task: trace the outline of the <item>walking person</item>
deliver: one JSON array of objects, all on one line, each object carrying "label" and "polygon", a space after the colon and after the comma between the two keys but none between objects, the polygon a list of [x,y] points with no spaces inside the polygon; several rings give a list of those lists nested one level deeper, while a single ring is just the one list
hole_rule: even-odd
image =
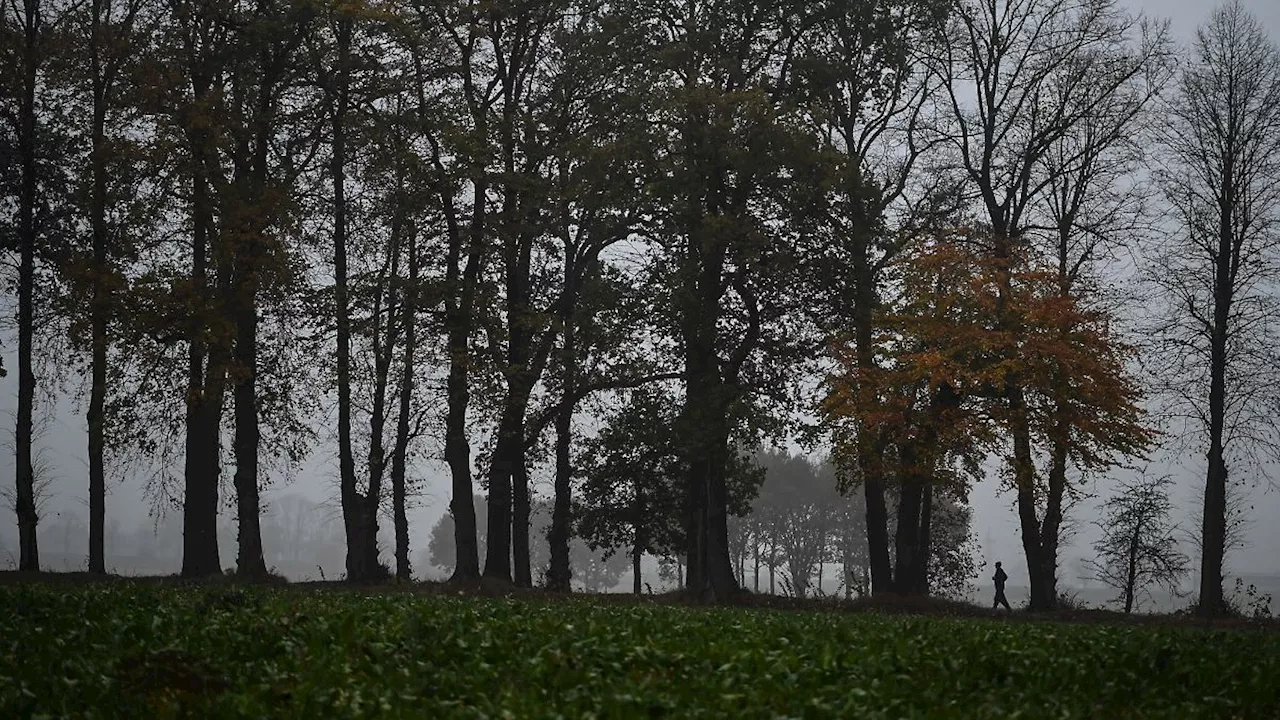
[{"label": "walking person", "polygon": [[1012,611],[1004,592],[1005,584],[1008,578],[1007,574],[1003,570],[1001,566],[1001,562],[996,562],[995,565],[996,570],[993,579],[995,586],[995,598],[992,609],[995,610],[1002,604],[1006,609]]}]

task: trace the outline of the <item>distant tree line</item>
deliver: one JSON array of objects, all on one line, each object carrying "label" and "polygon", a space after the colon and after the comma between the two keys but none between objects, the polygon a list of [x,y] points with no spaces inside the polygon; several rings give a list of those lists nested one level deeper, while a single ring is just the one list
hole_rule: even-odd
[{"label": "distant tree line", "polygon": [[[321,443],[334,449],[347,579],[411,578],[409,509],[424,465],[443,460],[451,477],[452,575],[568,590],[582,568],[574,538],[615,555],[673,557],[690,593],[723,600],[765,570],[800,595],[813,591],[828,563],[841,564],[844,592],[919,594],[954,591],[973,570],[965,552],[968,490],[995,461],[1016,505],[1033,609],[1055,607],[1062,528],[1085,480],[1143,464],[1159,448],[1205,455],[1199,609],[1221,614],[1230,498],[1280,456],[1275,372],[1280,200],[1280,51],[1237,1],[1216,9],[1188,48],[1174,47],[1165,24],[1131,14],[1115,0],[919,0],[842,1],[317,0],[19,0],[0,10],[0,225],[17,342],[14,491],[22,570],[39,569],[38,411],[69,378],[82,375],[87,433],[88,569],[103,573],[106,479],[131,473],[182,513],[182,575],[220,574],[219,511],[235,515],[237,573],[267,574],[261,493]],[[757,450],[796,436],[832,457],[832,465],[806,469]],[[394,568],[383,563],[378,533],[390,522]],[[552,478],[546,509],[533,488],[542,470]]]}]

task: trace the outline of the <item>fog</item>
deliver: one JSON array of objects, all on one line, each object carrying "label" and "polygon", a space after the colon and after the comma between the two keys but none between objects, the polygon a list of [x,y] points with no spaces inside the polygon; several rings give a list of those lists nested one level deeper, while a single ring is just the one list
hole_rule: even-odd
[{"label": "fog", "polygon": [[[277,472],[264,478],[270,483],[264,490],[264,535],[268,564],[292,579],[335,577],[342,573],[343,553],[337,494],[335,441],[321,430],[321,441],[289,480]],[[87,465],[84,378],[68,377],[54,405],[38,401],[39,430],[36,445],[43,480],[47,480],[41,523],[41,559],[46,570],[83,570],[87,533]],[[112,478],[107,497],[107,569],[122,573],[167,573],[179,570],[181,547],[180,507],[167,506],[145,491],[147,476]],[[1002,560],[1011,577],[1009,597],[1016,604],[1025,597],[1025,569],[1012,493],[1003,492],[995,466],[985,479],[974,486],[970,499],[974,511],[973,530],[981,547],[980,564]],[[1265,480],[1259,480],[1248,499],[1251,510],[1246,545],[1229,553],[1226,589],[1230,595],[1236,576],[1264,587],[1270,574],[1280,576],[1280,522],[1280,492],[1268,491]],[[441,462],[427,462],[412,468],[422,490],[410,509],[411,555],[417,577],[430,577],[439,572],[425,564],[430,528],[448,507],[448,476]],[[1084,489],[1094,497],[1082,500],[1072,512],[1077,532],[1064,540],[1060,568],[1061,582],[1093,599],[1081,562],[1093,555],[1090,546],[1099,534],[1093,523],[1116,475],[1089,479]],[[1175,499],[1181,510],[1180,523],[1190,532],[1204,477],[1203,457],[1160,457],[1155,470],[1171,474],[1177,482]],[[1168,16],[1176,39],[1185,42],[1210,11],[1211,4],[1197,0],[1127,0],[1131,6],[1157,17]],[[16,402],[16,340],[0,336],[9,377],[0,380],[0,437],[11,443]],[[0,567],[16,566],[17,532],[11,507],[0,509]],[[1280,3],[1275,0],[1245,0],[1244,4],[1276,37],[1280,37]],[[234,532],[229,514],[224,509],[221,554],[224,567],[234,566]],[[15,465],[10,449],[0,452],[0,477],[11,492]],[[531,479],[536,492],[549,493],[549,467],[536,468]],[[985,598],[991,570],[985,566],[976,584]],[[428,438],[428,455],[439,457],[439,439]],[[1198,565],[1194,546],[1188,541],[1184,549]],[[382,542],[383,552],[389,556],[391,544],[389,533]],[[305,548],[288,542],[306,537]],[[471,446],[479,448],[483,438],[473,437]],[[629,573],[620,584],[629,587]],[[382,530],[391,530],[387,519]]]}]

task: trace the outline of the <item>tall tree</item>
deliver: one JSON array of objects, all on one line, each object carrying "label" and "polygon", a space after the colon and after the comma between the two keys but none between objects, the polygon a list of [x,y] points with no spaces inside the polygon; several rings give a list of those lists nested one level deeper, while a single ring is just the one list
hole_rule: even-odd
[{"label": "tall tree", "polygon": [[119,113],[126,66],[139,48],[134,29],[144,0],[92,0],[87,26],[91,100],[90,139],[90,162],[91,184],[89,210],[91,241],[90,295],[89,300],[91,361],[90,400],[87,412],[89,467],[89,572],[105,573],[104,533],[105,523],[105,478],[108,333],[112,304],[113,256],[120,254],[108,220],[110,175],[114,166],[112,141],[108,136],[109,115]]},{"label": "tall tree", "polygon": [[[891,359],[871,373],[863,373],[851,352],[845,358],[827,407],[887,437],[899,478],[897,549],[897,591],[922,592],[927,589],[932,495],[949,486],[952,496],[964,497],[965,477],[978,475],[982,454],[996,448],[996,439],[1026,421],[1029,441],[1048,446],[1058,433],[1057,419],[1064,404],[1070,408],[1071,426],[1064,453],[1083,471],[1102,471],[1144,451],[1153,439],[1140,406],[1141,394],[1127,367],[1133,350],[1114,335],[1110,313],[1061,296],[1053,266],[1024,258],[1012,263],[990,257],[988,247],[942,233],[913,248],[898,264],[904,292],[901,304],[881,321],[895,333],[883,349]],[[1010,374],[1018,377],[1026,403],[1016,412],[1010,411],[1005,393]],[[869,404],[860,399],[865,383],[877,389]],[[852,385],[840,378],[856,377]]]},{"label": "tall tree", "polygon": [[[219,20],[219,6],[182,0],[165,3],[162,21],[146,65],[154,76],[167,79],[156,87],[155,112],[166,119],[157,128],[162,139],[172,129],[185,157],[175,163],[185,184],[190,183],[187,198],[189,264],[183,281],[175,282],[168,303],[159,301],[156,316],[180,315],[179,332],[187,339],[183,487],[183,576],[196,577],[222,573],[217,536],[217,521],[222,460],[222,423],[232,340],[231,326],[225,304],[231,281],[230,258],[218,218],[218,190],[222,186],[217,144],[222,134],[224,88],[229,28]],[[174,70],[168,74],[158,72],[163,66]],[[170,303],[182,310],[169,310]]]},{"label": "tall tree", "polygon": [[237,572],[250,577],[266,576],[260,524],[260,473],[262,442],[259,387],[260,305],[266,292],[284,286],[289,268],[284,240],[296,170],[272,153],[285,130],[287,104],[283,99],[297,83],[299,49],[315,11],[310,6],[284,6],[269,0],[259,0],[237,17],[243,26],[234,38],[232,65],[228,70],[231,124],[227,152],[232,176],[219,191],[223,238],[230,256],[231,281],[227,287],[226,308],[234,330],[231,381],[235,411],[233,449],[236,467],[233,479],[237,500]]},{"label": "tall tree", "polygon": [[[1167,50],[1162,28],[1134,36],[1146,27],[1121,9],[1115,0],[964,0],[941,28],[944,36],[933,64],[945,87],[949,119],[948,140],[990,232],[989,251],[994,259],[1013,268],[1033,239],[1034,215],[1055,179],[1042,163],[1063,139],[1100,118],[1119,94],[1127,93]],[[1006,375],[1004,391],[1012,450],[1008,460],[1013,473],[1023,546],[1032,588],[1032,608],[1049,609],[1056,603],[1056,560],[1065,461],[1057,465],[1047,491],[1037,472],[1027,394],[1017,373]],[[1011,282],[1004,282],[996,311],[1001,323],[1009,323],[1013,290]],[[1085,154],[1079,147],[1067,156],[1063,167],[1075,167]],[[1041,501],[1048,501],[1042,518]],[[1064,427],[1058,437],[1070,434]]]},{"label": "tall tree", "polygon": [[499,311],[501,326],[489,332],[489,346],[499,370],[502,401],[489,468],[489,547],[485,557],[485,577],[513,580],[524,588],[533,583],[529,563],[529,485],[525,463],[525,417],[530,397],[546,365],[555,341],[539,302],[539,268],[545,235],[545,193],[541,180],[549,152],[539,140],[539,126],[533,122],[530,107],[540,96],[539,65],[547,61],[550,33],[563,6],[558,3],[528,3],[516,0],[490,16],[490,35],[493,39],[494,81],[498,89],[495,147],[499,174],[498,191],[502,200],[495,223],[502,301]]},{"label": "tall tree", "polygon": [[782,331],[781,317],[788,314],[797,227],[787,222],[799,169],[810,161],[814,144],[797,129],[791,109],[793,88],[786,73],[803,23],[804,4],[743,2],[705,3],[681,1],[646,4],[653,33],[651,61],[657,74],[655,122],[663,134],[658,145],[660,168],[654,188],[666,209],[656,217],[650,235],[662,243],[656,261],[666,272],[668,307],[662,311],[679,348],[684,370],[685,404],[679,423],[687,474],[688,589],[704,597],[725,598],[737,590],[728,548],[726,479],[731,457],[731,437],[754,415],[748,410],[773,387],[781,394],[787,379],[774,373],[790,359],[786,341],[795,333]]},{"label": "tall tree", "polygon": [[[937,138],[930,98],[937,81],[927,73],[924,61],[929,48],[929,30],[946,11],[946,4],[930,0],[899,0],[878,3],[816,2],[814,16],[818,29],[804,38],[796,73],[814,134],[820,139],[825,184],[810,211],[819,243],[806,254],[806,276],[813,285],[811,311],[822,332],[829,336],[850,335],[865,368],[874,363],[874,318],[884,293],[885,271],[901,248],[900,234],[892,231],[894,209],[909,219],[914,214],[909,206],[918,201],[915,168]],[[868,543],[873,587],[882,591],[892,586],[884,471],[876,464],[883,450],[869,433],[854,431],[856,451],[845,462],[850,491],[860,483],[866,502]]]},{"label": "tall tree", "polygon": [[1221,581],[1226,543],[1229,476],[1239,478],[1280,456],[1280,389],[1274,381],[1280,339],[1275,335],[1280,309],[1274,289],[1280,257],[1280,51],[1264,29],[1237,1],[1220,6],[1198,33],[1171,100],[1163,108],[1164,125],[1161,135],[1169,160],[1158,176],[1180,225],[1156,259],[1151,277],[1164,292],[1164,306],[1154,330],[1158,361],[1154,374],[1163,381],[1170,414],[1191,424],[1195,445],[1208,454],[1203,502],[1199,612],[1212,616],[1226,612]]},{"label": "tall tree", "polygon": [[17,301],[18,305],[18,400],[15,431],[16,471],[14,500],[19,529],[19,570],[39,570],[37,527],[39,519],[36,494],[36,473],[33,455],[35,394],[37,380],[33,364],[37,293],[37,261],[41,232],[38,203],[41,166],[42,123],[37,111],[37,97],[42,80],[41,69],[48,57],[52,40],[51,14],[56,8],[47,0],[25,0],[5,6],[4,39],[16,78],[10,91],[14,97],[12,114],[6,113],[12,125],[16,148],[18,176],[13,245],[18,255]]},{"label": "tall tree", "polygon": [[[443,285],[443,322],[449,366],[447,381],[444,456],[451,473],[450,514],[454,522],[457,559],[452,572],[456,579],[479,578],[480,572],[468,422],[475,359],[472,347],[485,298],[481,292],[486,267],[491,258],[493,177],[491,135],[494,109],[499,100],[498,84],[485,69],[492,52],[488,22],[501,22],[502,13],[496,8],[487,18],[476,11],[477,3],[467,1],[452,3],[432,3],[415,6],[420,39],[412,48],[423,126],[428,128],[433,176],[432,184],[444,222],[446,239]],[[444,89],[433,104],[427,105],[425,91],[432,77],[444,76]]]}]

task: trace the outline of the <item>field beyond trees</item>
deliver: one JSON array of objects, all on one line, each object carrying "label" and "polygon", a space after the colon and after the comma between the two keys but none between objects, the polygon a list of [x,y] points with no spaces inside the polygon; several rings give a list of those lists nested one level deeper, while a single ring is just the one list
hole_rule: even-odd
[{"label": "field beyond trees", "polygon": [[0,716],[193,717],[836,717],[1258,717],[1280,717],[1280,633],[1265,630],[1042,622],[875,613],[795,612],[738,608],[709,609],[593,599],[515,599],[350,590],[110,583],[13,583],[0,591]]}]

